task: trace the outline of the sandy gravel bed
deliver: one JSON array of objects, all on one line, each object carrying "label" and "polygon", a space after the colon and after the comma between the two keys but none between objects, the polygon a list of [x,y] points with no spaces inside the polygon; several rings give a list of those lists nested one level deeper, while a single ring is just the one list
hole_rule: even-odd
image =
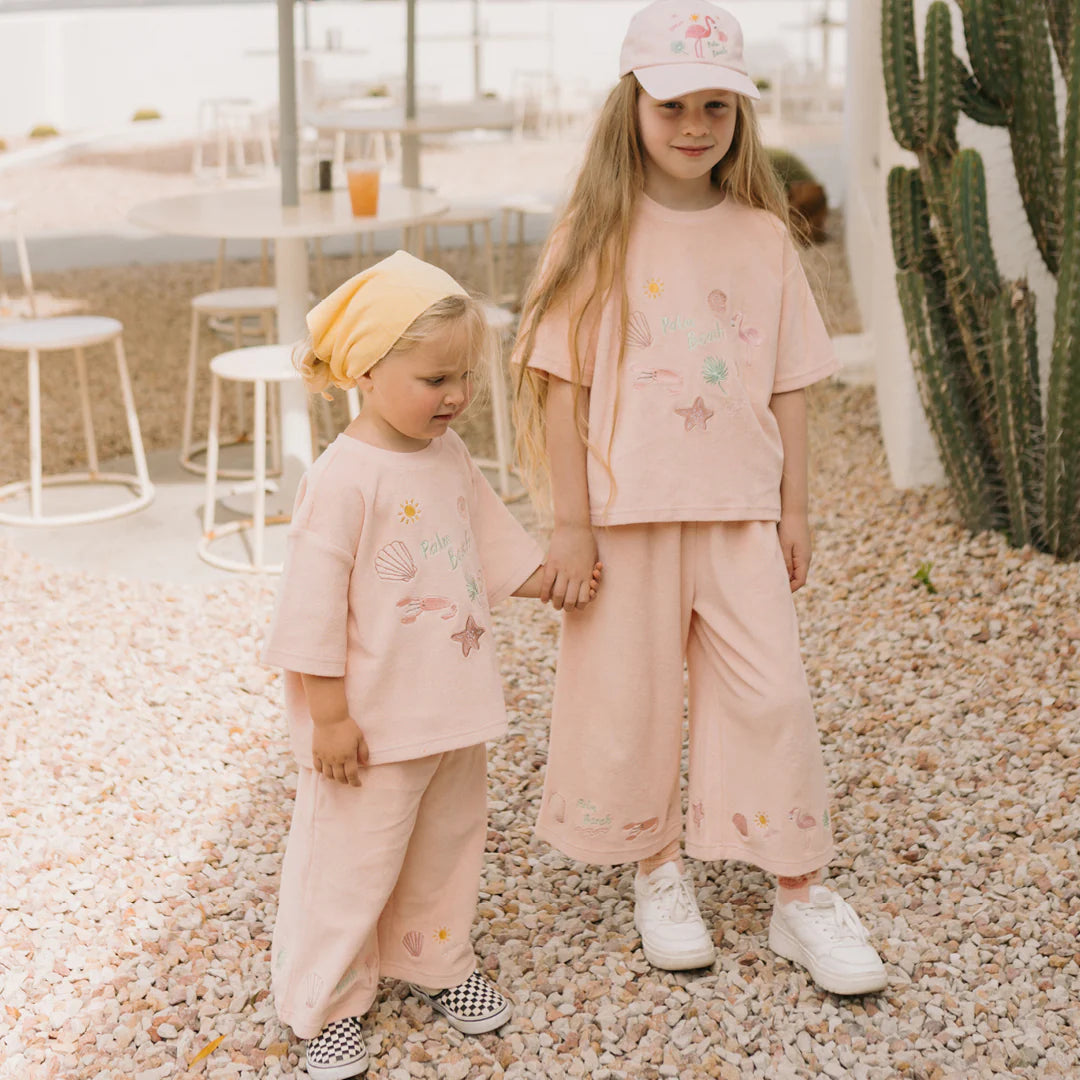
[{"label": "sandy gravel bed", "polygon": [[[497,612],[496,635],[506,679],[513,734],[491,749],[491,827],[475,949],[516,1003],[514,1019],[499,1036],[460,1037],[393,983],[385,984],[369,1022],[374,1076],[452,1080],[468,1077],[905,1077],[1076,1076],[1080,901],[1076,856],[1080,755],[1078,672],[1080,569],[960,531],[941,492],[897,494],[888,486],[870,391],[829,386],[814,394],[816,560],[812,584],[799,598],[809,670],[834,791],[839,852],[832,883],[860,907],[888,963],[890,987],[880,996],[842,1000],[822,993],[765,947],[771,883],[742,863],[695,865],[701,902],[720,951],[712,971],[674,975],[649,969],[632,928],[632,870],[594,870],[565,860],[530,838],[541,786],[558,619],[540,605],[512,600]],[[301,1074],[302,1049],[276,1021],[267,990],[269,941],[295,771],[283,742],[279,678],[255,660],[270,611],[271,588],[239,580],[222,588],[159,586],[59,573],[0,545],[0,690],[4,703],[0,787],[4,888],[0,897],[0,1076],[15,1078],[289,1077]],[[933,594],[912,576],[927,561]],[[220,1038],[214,1050],[191,1068],[192,1058]]]}]

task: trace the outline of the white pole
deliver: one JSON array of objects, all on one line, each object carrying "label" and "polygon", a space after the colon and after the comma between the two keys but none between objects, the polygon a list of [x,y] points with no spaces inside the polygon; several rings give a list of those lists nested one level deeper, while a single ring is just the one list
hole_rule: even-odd
[{"label": "white pole", "polygon": [[[417,112],[415,47],[416,43],[416,0],[407,0],[406,17],[405,117],[406,121],[415,120]],[[419,187],[420,168],[419,136],[413,133],[405,133],[402,137],[402,185],[407,188]]]},{"label": "white pole", "polygon": [[278,0],[279,129],[282,206],[295,206],[299,205],[298,165],[298,125],[296,95],[294,26],[293,19],[293,0]]}]

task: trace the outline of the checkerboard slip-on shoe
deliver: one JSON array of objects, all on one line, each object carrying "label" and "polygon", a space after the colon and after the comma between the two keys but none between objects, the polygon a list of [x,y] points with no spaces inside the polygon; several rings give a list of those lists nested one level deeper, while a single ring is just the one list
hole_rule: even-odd
[{"label": "checkerboard slip-on shoe", "polygon": [[451,988],[428,992],[410,983],[411,991],[445,1017],[451,1026],[464,1034],[480,1034],[492,1031],[503,1025],[510,1018],[511,1012],[510,1002],[491,982],[478,971],[474,971],[463,983]]},{"label": "checkerboard slip-on shoe", "polygon": [[313,1080],[343,1080],[360,1075],[368,1069],[369,1057],[363,1036],[361,1022],[358,1017],[347,1017],[327,1024],[318,1036],[308,1041],[306,1051],[306,1071]]},{"label": "checkerboard slip-on shoe", "polygon": [[855,911],[839,896],[824,886],[814,885],[809,889],[809,902],[792,901],[774,906],[769,929],[769,947],[781,956],[806,968],[819,988],[836,994],[849,995],[879,992],[887,986],[887,973]]},{"label": "checkerboard slip-on shoe", "polygon": [[712,964],[715,957],[714,945],[698,909],[689,874],[681,873],[674,862],[666,862],[647,876],[639,873],[634,880],[635,900],[634,921],[642,940],[642,948],[647,960],[656,968],[674,971],[698,969]]}]

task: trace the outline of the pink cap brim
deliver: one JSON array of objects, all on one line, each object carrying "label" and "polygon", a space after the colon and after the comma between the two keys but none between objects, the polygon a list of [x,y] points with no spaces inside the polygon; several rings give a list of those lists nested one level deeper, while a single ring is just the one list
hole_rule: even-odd
[{"label": "pink cap brim", "polygon": [[633,73],[644,90],[651,96],[659,100],[668,100],[687,94],[704,90],[728,90],[755,99],[760,99],[760,93],[752,80],[746,75],[714,63],[685,62],[654,65],[632,69]]}]

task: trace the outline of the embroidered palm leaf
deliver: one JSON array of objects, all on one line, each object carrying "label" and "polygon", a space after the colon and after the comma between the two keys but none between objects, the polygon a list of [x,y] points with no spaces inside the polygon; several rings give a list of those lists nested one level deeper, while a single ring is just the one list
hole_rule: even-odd
[{"label": "embroidered palm leaf", "polygon": [[703,368],[703,377],[708,384],[723,388],[723,384],[728,378],[728,368],[723,359],[710,355],[705,358]]}]

